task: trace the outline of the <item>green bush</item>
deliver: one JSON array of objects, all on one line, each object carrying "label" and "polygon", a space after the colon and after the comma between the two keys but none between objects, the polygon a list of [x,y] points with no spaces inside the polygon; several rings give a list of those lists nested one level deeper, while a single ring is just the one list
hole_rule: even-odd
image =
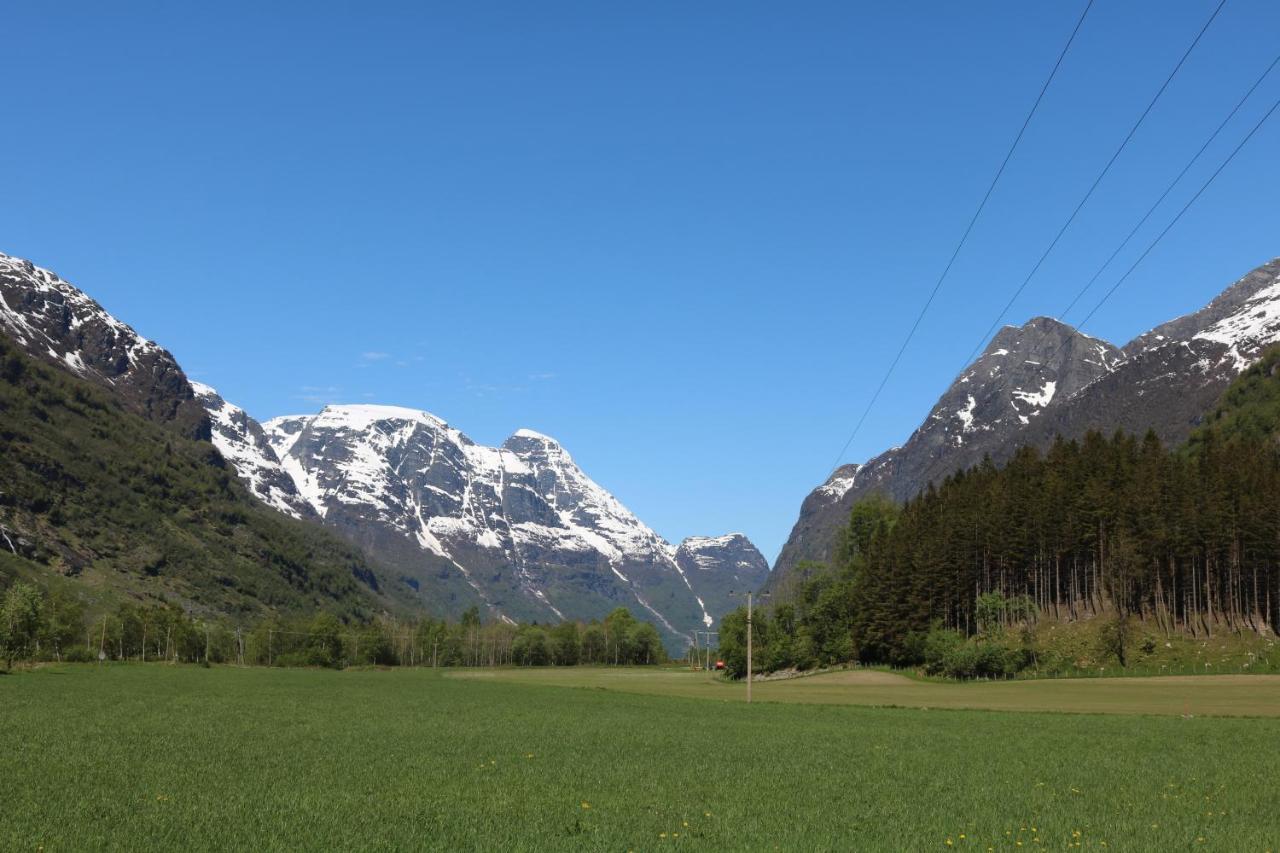
[{"label": "green bush", "polygon": [[1030,665],[1032,661],[1030,652],[1022,648],[1010,648],[995,642],[967,638],[955,631],[936,627],[923,638],[922,649],[924,670],[928,673],[958,679],[1002,679],[1011,678]]}]

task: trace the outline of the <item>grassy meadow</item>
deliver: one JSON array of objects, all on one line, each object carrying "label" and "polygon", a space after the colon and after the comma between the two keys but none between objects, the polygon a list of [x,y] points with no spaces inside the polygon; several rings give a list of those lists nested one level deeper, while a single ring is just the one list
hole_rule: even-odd
[{"label": "grassy meadow", "polygon": [[[899,673],[869,669],[854,669],[779,680],[756,681],[752,695],[756,702],[858,705],[912,709],[947,709],[1190,716],[1237,716],[1280,717],[1280,675],[1247,675],[1089,678],[958,682],[910,678]],[[623,692],[740,702],[745,699],[745,684],[673,668],[558,668],[546,667],[447,671],[446,678],[549,686],[595,688]]]},{"label": "grassy meadow", "polygon": [[[742,704],[739,688],[692,674],[648,669],[574,671],[576,690],[524,672],[336,671],[176,667],[161,664],[51,667],[0,677],[0,803],[0,850],[256,848],[260,849],[923,850],[934,849],[1280,850],[1280,801],[1275,784],[1274,757],[1280,753],[1280,722],[1274,719],[934,710],[777,701]],[[783,689],[857,692],[837,675],[757,685],[759,699],[781,699]],[[1122,688],[1120,679],[1051,683]],[[1255,676],[1250,683],[1276,697],[1273,679]],[[935,690],[968,691],[971,686],[914,683]],[[1204,680],[1203,694],[1219,693],[1223,686]]]}]

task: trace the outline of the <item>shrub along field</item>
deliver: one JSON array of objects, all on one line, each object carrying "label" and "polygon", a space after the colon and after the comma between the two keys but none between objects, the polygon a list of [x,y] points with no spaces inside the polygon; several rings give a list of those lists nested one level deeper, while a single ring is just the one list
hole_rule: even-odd
[{"label": "shrub along field", "polygon": [[[7,744],[0,754],[0,849],[206,848],[665,849],[1164,849],[1267,850],[1280,848],[1272,759],[1280,752],[1280,729],[1274,720],[1008,713],[736,702],[517,683],[492,670],[473,678],[446,677],[428,670],[280,670],[118,665],[52,667],[0,677],[0,726]],[[678,676],[637,668],[635,678]],[[962,692],[977,685],[929,685]]]}]

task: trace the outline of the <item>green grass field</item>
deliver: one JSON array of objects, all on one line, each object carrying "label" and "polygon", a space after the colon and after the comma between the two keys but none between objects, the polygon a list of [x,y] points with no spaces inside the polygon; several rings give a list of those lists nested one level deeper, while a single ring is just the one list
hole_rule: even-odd
[{"label": "green grass field", "polygon": [[[881,707],[1193,716],[1280,716],[1280,675],[1251,675],[1090,678],[960,682],[919,680],[894,673],[875,670],[853,670],[775,681],[756,682],[753,687],[754,700],[768,702],[871,705]],[[549,686],[599,688],[622,692],[735,701],[745,700],[745,686],[706,674],[677,669],[535,668],[451,671],[444,677]]]},{"label": "green grass field", "polygon": [[[833,676],[757,685],[759,699],[793,698],[810,689],[830,694],[816,703],[764,701],[745,706],[738,688],[680,672],[597,670],[438,674],[430,671],[313,671],[123,665],[52,668],[0,677],[0,849],[409,849],[776,850],[1057,849],[1262,851],[1280,849],[1280,801],[1274,776],[1280,726],[1276,719],[929,710],[836,705],[835,693],[860,689]],[[1128,695],[1120,705],[1142,704],[1120,679],[1017,684],[1113,687]],[[960,694],[999,685],[909,684]],[[1220,694],[1223,684],[1205,680],[1202,694]],[[569,674],[578,690],[552,683]]]}]

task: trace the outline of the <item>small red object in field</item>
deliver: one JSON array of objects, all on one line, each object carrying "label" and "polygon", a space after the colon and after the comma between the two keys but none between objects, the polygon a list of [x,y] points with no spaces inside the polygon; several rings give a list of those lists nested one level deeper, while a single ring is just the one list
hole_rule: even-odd
[{"label": "small red object in field", "polygon": [[721,660],[717,660],[715,666],[715,670],[725,670],[725,663]]}]

